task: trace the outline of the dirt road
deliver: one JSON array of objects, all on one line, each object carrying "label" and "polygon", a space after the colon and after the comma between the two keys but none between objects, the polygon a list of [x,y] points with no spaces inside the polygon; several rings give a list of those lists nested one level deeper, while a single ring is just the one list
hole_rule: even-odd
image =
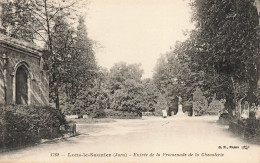
[{"label": "dirt road", "polygon": [[217,117],[186,117],[178,118],[144,117],[143,120],[115,120],[117,122],[89,124],[82,122],[77,125],[77,129],[80,135],[72,138],[60,140],[6,153],[0,154],[0,162],[85,162],[89,163],[100,162],[125,162],[133,163],[136,162],[190,162],[211,162],[258,163],[260,162],[260,146],[247,143],[230,133],[227,126],[223,126],[216,123]]}]

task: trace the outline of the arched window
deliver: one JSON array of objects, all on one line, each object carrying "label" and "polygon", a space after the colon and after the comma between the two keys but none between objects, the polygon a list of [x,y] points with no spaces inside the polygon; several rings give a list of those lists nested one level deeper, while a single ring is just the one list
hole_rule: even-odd
[{"label": "arched window", "polygon": [[28,104],[28,72],[27,68],[23,65],[22,65],[16,70],[15,87],[15,98],[16,104],[20,104],[25,105],[23,104]]}]

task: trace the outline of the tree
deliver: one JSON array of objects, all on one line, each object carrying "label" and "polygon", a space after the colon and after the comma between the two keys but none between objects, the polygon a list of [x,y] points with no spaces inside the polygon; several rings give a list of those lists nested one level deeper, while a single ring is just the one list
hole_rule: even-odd
[{"label": "tree", "polygon": [[54,40],[55,32],[54,33],[55,28],[53,28],[56,23],[54,22],[57,17],[60,13],[64,14],[70,13],[71,7],[76,3],[74,2],[69,3],[65,1],[42,0],[44,1],[32,0],[14,0],[14,1],[4,5],[3,13],[3,25],[5,28],[8,35],[15,37],[19,39],[24,39],[31,42],[36,41],[40,42],[45,44],[47,49],[46,53],[48,57],[44,58],[48,58],[49,68],[49,73],[51,78],[50,85],[55,89],[51,89],[50,94],[55,96],[49,96],[54,100],[56,104],[56,108],[59,109],[59,86],[58,73],[59,65],[57,65],[59,56],[57,56],[61,53],[57,53],[54,49],[53,40]]},{"label": "tree", "polygon": [[50,101],[56,103],[56,108],[60,109],[60,93],[65,91],[67,98],[74,102],[80,90],[86,86],[93,85],[97,72],[97,68],[93,48],[93,42],[88,38],[83,16],[79,17],[77,30],[76,31],[70,23],[75,21],[75,11],[73,8],[76,4],[77,1],[63,1],[45,0],[41,1],[35,0],[14,0],[14,1],[4,5],[3,24],[8,35],[15,37],[19,39],[24,39],[31,42],[38,42],[45,44],[44,58],[48,66],[50,83]]},{"label": "tree", "polygon": [[177,42],[175,48],[164,56],[158,60],[158,63],[153,77],[158,88],[166,97],[170,114],[173,110],[176,114],[178,110],[178,100],[177,96],[181,96],[184,101],[184,110],[190,109],[192,100],[192,95],[196,88],[202,86],[202,83],[204,75],[203,71],[198,71],[194,69],[195,65],[194,66],[195,62],[191,62],[191,57],[189,55],[193,53],[192,42],[193,41],[187,40],[184,42]]},{"label": "tree", "polygon": [[[55,64],[56,70],[54,75],[54,73],[49,76],[50,83],[49,84],[50,94],[50,98],[51,102],[55,101],[57,106],[57,103],[60,103],[60,91],[61,91],[64,84],[67,86],[67,82],[70,82],[69,78],[70,72],[71,67],[72,69],[71,55],[75,50],[72,48],[74,43],[74,39],[73,34],[76,32],[72,29],[71,29],[65,19],[65,13],[57,15],[58,16],[54,18],[53,35],[52,44],[53,42],[53,52],[54,50],[56,56],[54,60],[50,59],[52,58],[50,53],[48,51],[44,56],[45,60],[48,65],[50,65]],[[68,94],[68,91],[66,91],[66,94]]]},{"label": "tree", "polygon": [[201,65],[202,70],[206,73],[206,76],[213,76],[215,81],[220,80],[215,83],[220,83],[223,81],[221,90],[223,90],[222,96],[226,99],[225,107],[229,110],[229,114],[235,108],[239,90],[238,86],[248,87],[246,94],[248,101],[251,103],[257,100],[255,96],[257,88],[257,84],[259,77],[259,20],[257,11],[251,0],[238,0],[224,1],[226,0],[210,1],[196,0],[192,3],[193,11],[193,19],[196,23],[196,28],[192,33],[193,46],[195,48],[193,55],[193,61],[197,63],[197,65]]},{"label": "tree", "polygon": [[35,33],[33,30],[34,28],[38,28],[37,24],[32,23],[35,21],[37,21],[35,17],[32,12],[24,12],[30,4],[29,1],[14,0],[12,3],[2,3],[3,9],[1,14],[2,24],[5,29],[5,32],[12,37],[19,39],[23,39],[27,41],[32,42],[36,39]]},{"label": "tree", "polygon": [[64,85],[66,94],[72,102],[76,99],[81,90],[86,87],[94,87],[96,79],[98,78],[98,71],[99,71],[97,66],[93,49],[93,42],[88,37],[86,28],[84,23],[84,19],[81,15],[79,18],[77,30],[73,33],[75,36],[71,45],[64,43],[65,48],[61,48],[62,54],[68,53],[68,55],[63,62],[61,69],[63,70],[62,81],[61,81]]},{"label": "tree", "polygon": [[142,83],[141,81],[141,77],[143,72],[140,68],[140,64],[131,64],[127,65],[126,63],[117,63],[110,69],[108,87],[110,94],[111,98],[110,103],[110,107],[115,110],[121,111],[134,112],[138,113],[139,116],[141,116],[141,112],[147,110],[147,104],[145,103],[146,99],[146,92],[144,92],[144,88]]},{"label": "tree", "polygon": [[193,94],[193,112],[194,110],[193,114],[197,115],[201,115],[206,112],[206,111],[208,108],[208,103],[206,98],[203,94],[203,92],[199,89],[197,88],[195,92]]},{"label": "tree", "polygon": [[147,111],[152,112],[154,112],[157,106],[158,98],[160,94],[159,90],[157,89],[156,85],[155,85],[153,80],[149,78],[150,79],[144,79],[142,82],[144,89],[145,95],[146,93],[146,97],[145,100],[146,98],[145,104],[146,102],[148,109],[147,107]]},{"label": "tree", "polygon": [[111,91],[111,94],[114,94],[115,91],[122,88],[122,86],[126,80],[131,79],[137,82],[141,82],[141,78],[142,76],[143,70],[140,69],[141,64],[132,64],[128,65],[124,62],[119,62],[121,63],[116,63],[110,70],[108,77],[109,83],[108,81],[108,86]]},{"label": "tree", "polygon": [[163,54],[157,61],[157,66],[156,64],[154,75],[153,73],[153,78],[154,82],[159,90],[160,90],[160,92],[164,94],[166,91],[168,86],[171,82],[172,78],[171,79],[172,74],[170,74],[169,69],[169,65],[168,65],[166,57]]},{"label": "tree", "polygon": [[166,98],[163,94],[159,94],[156,107],[155,109],[155,113],[159,115],[161,115],[162,114],[162,110],[168,110],[168,107]]},{"label": "tree", "polygon": [[178,79],[180,74],[180,65],[176,58],[176,56],[172,51],[163,56],[161,56],[158,60],[157,64],[153,78],[154,82],[157,87],[159,91],[166,100],[167,101],[168,113],[170,116],[172,111],[176,113],[177,113],[178,107],[178,99],[176,102],[176,97],[181,94],[181,84]]}]

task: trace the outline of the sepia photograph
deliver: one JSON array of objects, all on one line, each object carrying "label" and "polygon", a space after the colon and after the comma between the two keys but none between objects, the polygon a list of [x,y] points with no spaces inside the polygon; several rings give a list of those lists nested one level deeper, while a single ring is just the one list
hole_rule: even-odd
[{"label": "sepia photograph", "polygon": [[0,0],[0,163],[221,163],[260,163],[260,0]]}]

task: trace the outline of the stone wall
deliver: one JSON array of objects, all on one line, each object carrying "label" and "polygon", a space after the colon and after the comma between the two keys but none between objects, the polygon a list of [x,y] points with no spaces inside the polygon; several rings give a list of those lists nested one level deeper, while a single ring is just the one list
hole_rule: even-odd
[{"label": "stone wall", "polygon": [[[1,34],[0,41],[0,65],[1,69],[0,74],[0,103],[5,103],[5,93],[6,95],[6,104],[17,104],[40,105],[47,105],[49,102],[49,86],[48,75],[43,68],[43,61],[41,55],[41,49],[31,44],[18,40],[11,38]],[[19,83],[19,75],[17,69],[23,69],[24,74],[26,78],[26,81],[22,81],[25,83]],[[27,97],[24,103],[16,103],[21,100],[17,99],[23,97],[18,97],[22,89],[23,92]],[[23,86],[24,87],[18,90],[18,85],[19,87]],[[3,59],[7,57],[9,59]],[[6,86],[6,91],[4,90]]]}]

